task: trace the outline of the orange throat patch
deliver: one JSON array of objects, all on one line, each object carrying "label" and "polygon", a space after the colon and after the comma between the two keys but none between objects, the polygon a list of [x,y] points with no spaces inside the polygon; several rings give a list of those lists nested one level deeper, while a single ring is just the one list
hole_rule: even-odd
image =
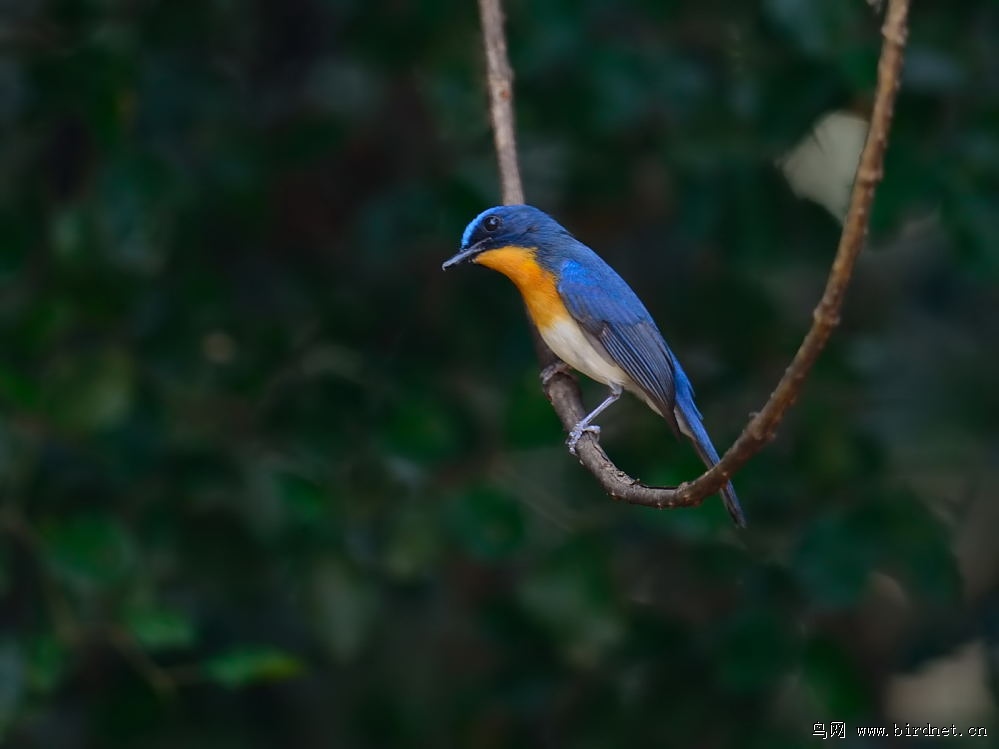
[{"label": "orange throat patch", "polygon": [[525,302],[532,320],[538,328],[544,329],[570,316],[558,293],[554,275],[540,266],[536,260],[535,249],[513,246],[507,246],[483,252],[474,258],[474,262],[502,273],[512,280],[520,292]]}]

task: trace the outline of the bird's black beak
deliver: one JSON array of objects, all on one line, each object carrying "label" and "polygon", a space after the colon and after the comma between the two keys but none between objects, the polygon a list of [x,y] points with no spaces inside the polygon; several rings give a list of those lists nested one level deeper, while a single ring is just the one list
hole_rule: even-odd
[{"label": "bird's black beak", "polygon": [[486,240],[482,240],[464,249],[459,250],[459,252],[442,264],[442,270],[445,270],[456,265],[460,264],[469,260],[484,249],[486,244]]}]

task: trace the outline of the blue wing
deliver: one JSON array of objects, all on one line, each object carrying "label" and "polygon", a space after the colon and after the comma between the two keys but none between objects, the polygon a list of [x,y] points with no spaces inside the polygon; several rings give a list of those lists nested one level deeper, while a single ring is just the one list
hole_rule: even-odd
[{"label": "blue wing", "polygon": [[558,291],[570,314],[589,335],[604,348],[609,357],[632,379],[666,419],[676,428],[674,412],[676,396],[674,358],[648,311],[628,285],[594,253],[586,268],[574,260],[566,260],[559,271]]},{"label": "blue wing", "polygon": [[[576,321],[624,372],[634,381],[672,427],[678,436],[682,433],[689,438],[702,461],[709,467],[718,462],[718,455],[702,422],[702,417],[694,402],[694,391],[686,375],[667,345],[647,310],[628,285],[594,253],[585,267],[574,260],[567,260],[562,264],[559,275],[558,291],[569,312]],[[730,481],[721,491],[727,509],[734,521],[742,528],[746,525],[745,516]]]}]

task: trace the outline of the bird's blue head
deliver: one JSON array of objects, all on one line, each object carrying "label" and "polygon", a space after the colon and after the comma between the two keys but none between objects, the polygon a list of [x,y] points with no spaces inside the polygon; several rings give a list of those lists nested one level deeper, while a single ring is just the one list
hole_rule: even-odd
[{"label": "bird's blue head", "polygon": [[482,212],[466,227],[458,253],[444,263],[442,268],[446,269],[469,260],[486,251],[506,247],[514,247],[528,249],[548,248],[559,239],[571,238],[569,232],[540,209],[527,205],[495,206]]}]

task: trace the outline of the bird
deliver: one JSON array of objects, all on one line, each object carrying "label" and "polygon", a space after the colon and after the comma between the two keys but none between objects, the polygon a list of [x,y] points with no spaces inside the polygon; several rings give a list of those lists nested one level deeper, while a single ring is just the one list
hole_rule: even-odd
[{"label": "bird", "polygon": [[[546,384],[563,363],[610,389],[606,398],[570,430],[566,444],[573,455],[584,432],[599,434],[600,427],[592,422],[627,390],[642,399],[650,409],[664,418],[676,436],[685,436],[708,469],[719,460],[694,400],[693,386],[643,303],[627,283],[600,256],[541,209],[528,205],[504,205],[486,209],[466,226],[458,252],[442,264],[444,270],[470,261],[506,275],[517,287],[540,337],[562,362],[541,374]],[[737,526],[745,527],[747,521],[731,481],[720,490],[726,509]]]}]

